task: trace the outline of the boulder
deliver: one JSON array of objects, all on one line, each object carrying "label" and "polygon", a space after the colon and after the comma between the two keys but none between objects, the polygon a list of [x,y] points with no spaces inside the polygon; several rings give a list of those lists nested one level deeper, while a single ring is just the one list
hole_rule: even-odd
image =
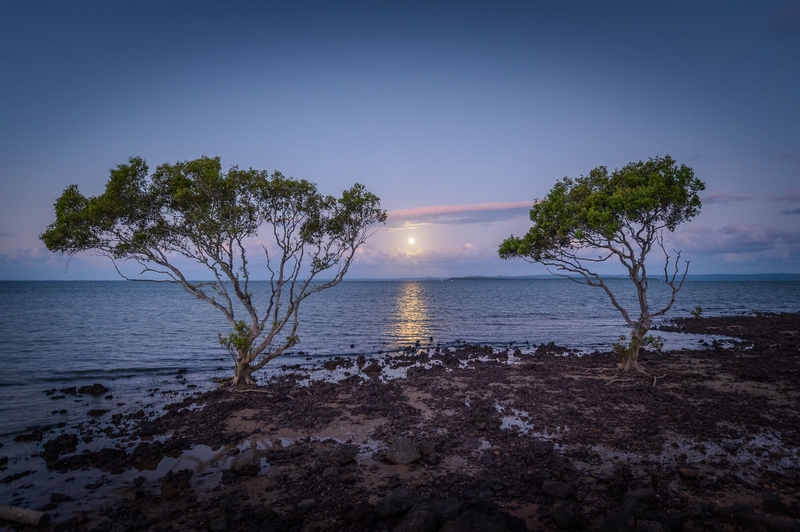
[{"label": "boulder", "polygon": [[566,499],[572,494],[573,488],[571,484],[565,482],[554,480],[544,480],[542,484],[542,491],[547,494],[560,499]]},{"label": "boulder", "polygon": [[104,394],[110,390],[108,388],[99,383],[94,384],[80,387],[77,391],[81,394],[86,394],[94,396],[99,396]]},{"label": "boulder", "polygon": [[334,466],[342,466],[354,461],[359,451],[359,447],[357,445],[347,444],[337,444],[324,459],[325,463]]},{"label": "boulder", "polygon": [[386,453],[386,459],[395,464],[409,464],[420,459],[421,457],[419,450],[415,444],[411,439],[403,437],[397,437]]},{"label": "boulder", "polygon": [[559,529],[571,531],[576,530],[580,530],[586,526],[586,519],[582,514],[579,505],[574,501],[569,501],[559,500],[550,508],[550,517]]},{"label": "boulder", "polygon": [[52,465],[63,454],[71,453],[76,451],[78,440],[76,434],[61,434],[55,438],[44,443],[43,447],[44,451],[43,456],[47,465]]},{"label": "boulder", "polygon": [[525,530],[525,524],[518,519],[504,512],[499,512],[485,513],[471,508],[457,517],[447,522],[441,530],[441,532],[510,532],[514,531]]},{"label": "boulder", "polygon": [[249,447],[236,456],[231,463],[231,469],[239,475],[243,475],[252,476],[257,475],[260,470],[261,458],[259,451],[256,447]]},{"label": "boulder", "polygon": [[431,513],[434,517],[437,529],[447,522],[455,518],[464,511],[464,503],[457,499],[453,498],[448,499],[431,501],[427,501],[416,503],[409,511],[409,513],[423,511]]},{"label": "boulder", "polygon": [[394,528],[394,532],[433,532],[437,529],[435,516],[430,512],[426,510],[415,510],[409,512],[404,518],[398,526]]},{"label": "boulder", "polygon": [[421,496],[413,492],[403,488],[398,488],[393,491],[384,499],[377,504],[374,509],[375,513],[381,517],[385,518],[393,516],[409,510],[415,503],[420,502]]},{"label": "boulder", "polygon": [[185,469],[175,472],[170,471],[162,478],[161,491],[161,498],[173,500],[183,497],[188,492],[192,490],[190,480],[193,474],[192,470]]}]

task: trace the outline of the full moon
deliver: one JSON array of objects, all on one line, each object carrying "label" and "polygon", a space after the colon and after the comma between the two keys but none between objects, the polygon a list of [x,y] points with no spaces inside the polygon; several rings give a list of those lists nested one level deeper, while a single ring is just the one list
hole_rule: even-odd
[{"label": "full moon", "polygon": [[412,237],[408,239],[408,243],[413,245],[415,243],[415,239]]}]

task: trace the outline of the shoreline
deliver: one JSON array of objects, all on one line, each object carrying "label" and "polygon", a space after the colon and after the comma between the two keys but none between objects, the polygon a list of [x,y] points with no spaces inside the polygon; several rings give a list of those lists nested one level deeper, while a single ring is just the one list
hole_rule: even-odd
[{"label": "shoreline", "polygon": [[[661,355],[644,353],[645,374],[619,374],[609,352],[577,357],[554,345],[541,347],[532,355],[499,352],[468,344],[427,355],[427,369],[421,367],[420,352],[359,365],[353,360],[330,361],[343,380],[299,385],[309,372],[301,371],[276,378],[260,390],[238,394],[219,388],[166,406],[166,415],[151,418],[145,411],[121,415],[109,423],[89,419],[81,424],[87,433],[107,432],[107,448],[82,454],[82,430],[63,426],[64,434],[44,434],[39,450],[45,452],[51,499],[45,506],[52,515],[51,530],[103,530],[141,526],[175,530],[395,530],[461,530],[464,524],[495,526],[491,530],[621,529],[639,522],[657,523],[664,531],[715,524],[734,530],[753,526],[797,528],[800,473],[800,353],[798,349],[799,314],[756,315],[672,320],[670,327],[700,334],[730,334],[745,341]],[[30,503],[23,476],[6,484],[19,494],[19,507]],[[379,376],[395,371],[406,377],[382,381]]]}]

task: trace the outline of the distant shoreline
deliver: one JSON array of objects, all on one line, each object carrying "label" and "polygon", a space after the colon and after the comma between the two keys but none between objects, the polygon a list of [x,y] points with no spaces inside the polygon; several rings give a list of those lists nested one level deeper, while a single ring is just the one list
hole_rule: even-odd
[{"label": "distant shoreline", "polygon": [[[413,282],[436,281],[475,281],[496,280],[500,281],[539,280],[562,280],[562,277],[550,275],[502,276],[490,276],[475,275],[471,276],[431,277],[413,277],[381,278],[363,277],[346,278],[341,282]],[[769,274],[687,274],[686,282],[800,282],[800,273],[771,273]],[[33,279],[29,280],[9,279],[0,279],[0,283],[9,282],[127,282],[124,278],[116,279]],[[603,279],[629,279],[624,275],[603,275]],[[267,282],[269,279],[252,279],[251,282]],[[656,275],[649,277],[656,282],[660,277]],[[317,282],[325,282],[331,279],[319,278]],[[209,281],[211,280],[195,279],[192,281]],[[133,282],[141,282],[139,279]]]}]

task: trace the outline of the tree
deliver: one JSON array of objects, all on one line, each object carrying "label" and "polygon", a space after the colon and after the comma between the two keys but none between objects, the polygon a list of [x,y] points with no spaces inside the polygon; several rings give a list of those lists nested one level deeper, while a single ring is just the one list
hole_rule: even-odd
[{"label": "tree", "polygon": [[[653,318],[663,315],[672,307],[685,279],[689,264],[687,260],[682,276],[679,271],[680,251],[676,251],[674,262],[664,247],[663,230],[674,231],[676,227],[697,215],[702,207],[697,193],[705,189],[704,183],[695,177],[692,169],[683,165],[677,166],[672,158],[665,156],[629,164],[611,173],[601,166],[576,179],[565,178],[556,183],[545,198],[537,201],[530,211],[533,227],[521,238],[511,236],[500,245],[499,252],[502,259],[517,258],[555,268],[554,275],[566,277],[578,283],[603,289],[632,330],[629,343],[618,348],[621,369],[640,369],[637,360],[640,348],[650,338],[646,336]],[[619,301],[603,278],[591,269],[611,259],[619,260],[637,290],[639,315],[636,319]],[[655,244],[661,249],[665,258],[663,281],[671,290],[670,301],[662,308],[654,312],[648,306],[647,293],[649,281],[645,261]]]},{"label": "tree", "polygon": [[[297,332],[300,303],[310,295],[338,284],[347,272],[358,247],[386,221],[386,212],[380,209],[380,199],[357,183],[338,198],[320,195],[314,183],[263,171],[234,167],[223,173],[219,157],[160,165],[149,178],[147,164],[138,156],[112,170],[104,192],[98,196],[85,198],[74,184],[66,188],[55,204],[56,219],[40,237],[49,250],[69,255],[89,249],[111,258],[118,273],[125,279],[176,283],[193,296],[220,310],[233,329],[227,336],[219,335],[220,343],[230,352],[233,368],[233,386],[255,384],[251,374],[299,342]],[[251,291],[251,275],[246,240],[268,232],[271,245],[261,245],[270,275],[268,296],[259,311]],[[214,280],[191,283],[180,269],[182,257],[207,266]],[[144,268],[134,279],[122,273],[117,263],[121,260],[133,260]],[[313,282],[323,272],[333,277],[325,282]]]}]

